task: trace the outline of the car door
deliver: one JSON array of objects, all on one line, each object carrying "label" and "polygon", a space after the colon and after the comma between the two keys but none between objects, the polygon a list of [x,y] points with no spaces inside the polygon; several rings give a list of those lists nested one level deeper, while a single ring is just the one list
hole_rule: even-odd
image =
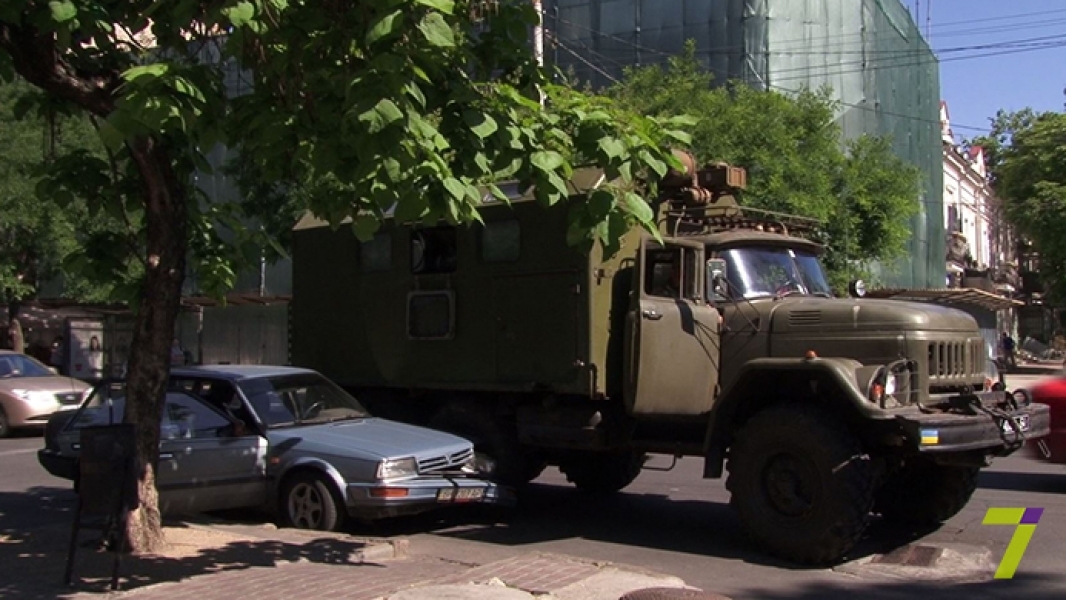
[{"label": "car door", "polygon": [[645,238],[638,255],[631,305],[627,316],[626,403],[631,413],[658,415],[694,415],[708,412],[716,398],[720,357],[720,315],[715,307],[706,303],[705,292],[704,246],[696,242],[684,240],[667,240],[662,244]]},{"label": "car door", "polygon": [[170,391],[167,395],[161,426],[161,440],[157,483],[162,511],[172,513],[195,512],[260,505],[266,500],[266,439],[254,432],[236,436],[233,422],[219,411],[208,405],[203,399],[182,391]]}]

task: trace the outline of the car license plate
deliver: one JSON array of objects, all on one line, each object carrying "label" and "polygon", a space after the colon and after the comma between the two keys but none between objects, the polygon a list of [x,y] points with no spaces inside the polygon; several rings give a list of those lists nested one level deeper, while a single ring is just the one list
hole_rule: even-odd
[{"label": "car license plate", "polygon": [[[1017,415],[1014,419],[1018,425],[1018,429],[1022,432],[1029,431],[1030,427],[1030,420],[1029,415]],[[1001,424],[1002,429],[1005,434],[1015,433],[1015,429],[1009,420],[1004,420]]]},{"label": "car license plate", "polygon": [[441,502],[475,502],[484,499],[484,488],[449,488],[439,490],[437,496],[437,500]]}]

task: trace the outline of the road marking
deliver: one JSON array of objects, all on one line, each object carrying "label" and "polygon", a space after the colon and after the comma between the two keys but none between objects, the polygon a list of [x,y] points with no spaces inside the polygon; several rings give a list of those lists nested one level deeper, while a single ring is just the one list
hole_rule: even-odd
[{"label": "road marking", "polygon": [[27,449],[6,451],[0,452],[0,457],[16,455],[33,453],[37,452],[37,448]]}]

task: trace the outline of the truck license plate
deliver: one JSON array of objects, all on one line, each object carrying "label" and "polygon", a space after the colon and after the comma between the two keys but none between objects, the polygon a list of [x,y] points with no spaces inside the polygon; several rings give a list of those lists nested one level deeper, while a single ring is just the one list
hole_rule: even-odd
[{"label": "truck license plate", "polygon": [[475,502],[484,499],[484,488],[449,488],[439,490],[437,496],[437,500],[443,502]]},{"label": "truck license plate", "polygon": [[[1029,431],[1030,427],[1030,420],[1029,415],[1019,415],[1014,418],[1018,426],[1018,430],[1023,431],[1021,432]],[[1001,424],[1002,429],[1005,434],[1015,433],[1015,429],[1009,420],[1004,420]]]}]

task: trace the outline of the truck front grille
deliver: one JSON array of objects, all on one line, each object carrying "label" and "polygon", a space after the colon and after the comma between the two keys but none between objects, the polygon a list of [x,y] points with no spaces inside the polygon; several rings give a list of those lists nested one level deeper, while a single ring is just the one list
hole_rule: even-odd
[{"label": "truck front grille", "polygon": [[928,367],[931,386],[951,385],[955,383],[972,382],[983,377],[986,357],[985,356],[984,340],[979,337],[965,340],[930,342],[928,346]]},{"label": "truck front grille", "polygon": [[467,462],[473,455],[473,449],[470,448],[451,454],[422,459],[418,461],[419,474],[423,474],[457,468]]}]

